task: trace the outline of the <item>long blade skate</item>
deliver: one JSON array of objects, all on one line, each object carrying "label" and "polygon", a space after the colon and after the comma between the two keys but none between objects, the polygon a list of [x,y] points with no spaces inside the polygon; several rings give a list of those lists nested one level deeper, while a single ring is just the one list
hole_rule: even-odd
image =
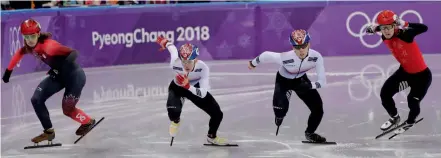
[{"label": "long blade skate", "polygon": [[62,146],[62,145],[61,143],[57,143],[53,144],[52,141],[48,141],[48,144],[44,145],[38,145],[38,143],[36,143],[32,146],[27,146],[23,148],[25,149],[29,149],[40,148],[49,147]]},{"label": "long blade skate", "polygon": [[281,126],[277,126],[276,135],[277,136],[279,131],[279,127]]},{"label": "long blade skate", "polygon": [[222,145],[217,144],[205,143],[204,146],[217,146],[226,147],[230,147],[235,146],[236,147],[240,145],[237,144],[229,144],[231,143]]},{"label": "long blade skate", "polygon": [[306,141],[302,141],[302,143],[318,144],[331,145],[335,145],[338,143],[334,142],[320,142]]},{"label": "long blade skate", "polygon": [[[388,134],[396,130],[397,129],[398,129],[404,126],[406,124],[404,123],[401,124],[395,127],[385,131],[379,135],[375,137],[377,138],[374,139],[377,139],[383,137],[383,136]],[[422,118],[417,121],[418,122],[422,120],[424,119]]]},{"label": "long blade skate", "polygon": [[[396,134],[396,133],[393,135],[389,137],[389,140],[395,137],[395,136],[402,134],[402,133]],[[420,119],[415,122],[414,125],[416,124],[424,119],[423,118]],[[405,131],[406,132],[407,130]],[[404,124],[404,123],[403,123]],[[412,127],[411,128],[412,128]],[[404,133],[404,132],[403,133]]]},{"label": "long blade skate", "polygon": [[78,142],[91,131],[103,120],[104,120],[105,117],[102,117],[99,121],[94,124],[89,131],[86,131],[88,132],[78,138],[74,143],[75,144]]},{"label": "long blade skate", "polygon": [[170,144],[170,146],[172,146],[174,139],[174,137],[172,137]]}]

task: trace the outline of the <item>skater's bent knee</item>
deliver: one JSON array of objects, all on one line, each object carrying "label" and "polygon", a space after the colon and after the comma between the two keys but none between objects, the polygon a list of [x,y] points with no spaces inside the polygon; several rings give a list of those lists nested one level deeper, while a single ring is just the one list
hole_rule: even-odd
[{"label": "skater's bent knee", "polygon": [[324,113],[324,112],[323,108],[321,108],[316,110],[313,112],[319,115],[323,115]]},{"label": "skater's bent knee", "polygon": [[311,114],[319,116],[321,116],[325,113],[324,112],[323,108],[315,108],[317,109],[312,109],[311,112]]},{"label": "skater's bent knee", "polygon": [[218,113],[218,118],[221,119],[223,118],[223,113],[224,112],[220,111]]},{"label": "skater's bent knee", "polygon": [[380,93],[380,97],[382,100],[387,99],[387,100],[392,99],[393,99],[394,93],[389,92],[382,90]]},{"label": "skater's bent knee", "polygon": [[34,96],[31,98],[31,102],[33,106],[40,105],[40,104],[44,104],[45,100],[40,97]]},{"label": "skater's bent knee", "polygon": [[222,119],[223,119],[223,112],[219,110],[220,111],[217,111],[213,113],[209,114],[211,118]]}]

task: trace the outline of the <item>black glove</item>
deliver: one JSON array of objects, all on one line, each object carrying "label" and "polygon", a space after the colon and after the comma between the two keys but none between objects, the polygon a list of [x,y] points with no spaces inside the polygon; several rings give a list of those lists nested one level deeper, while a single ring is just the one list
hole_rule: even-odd
[{"label": "black glove", "polygon": [[10,82],[9,81],[10,75],[11,77],[12,70],[10,70],[6,69],[2,78],[2,80],[6,83]]},{"label": "black glove", "polygon": [[379,27],[375,25],[368,25],[370,26],[366,26],[365,31],[366,33],[373,34],[377,32],[381,31]]}]

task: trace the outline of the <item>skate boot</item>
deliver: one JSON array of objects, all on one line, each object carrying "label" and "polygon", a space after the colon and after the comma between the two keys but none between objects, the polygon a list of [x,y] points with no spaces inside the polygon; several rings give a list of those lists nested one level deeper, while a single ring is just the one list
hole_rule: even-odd
[{"label": "skate boot", "polygon": [[326,142],[326,138],[319,135],[320,134],[313,133],[309,133],[305,132],[305,136],[308,141],[313,142],[321,143]]},{"label": "skate boot", "polygon": [[87,124],[82,124],[76,131],[76,135],[81,136],[87,134],[96,122],[96,120],[92,118]]},{"label": "skate boot", "polygon": [[284,118],[282,117],[277,117],[276,116],[275,121],[276,126],[280,126],[282,123]]},{"label": "skate boot", "polygon": [[399,125],[400,121],[400,117],[397,113],[397,115],[389,119],[389,120],[382,124],[383,125],[379,128],[384,131],[391,129],[393,127],[395,127]]},{"label": "skate boot", "polygon": [[208,144],[219,145],[228,145],[228,140],[226,138],[222,138],[217,136],[213,137],[213,136],[209,134],[208,136],[207,134],[207,142]]},{"label": "skate boot", "polygon": [[50,143],[55,137],[54,129],[52,128],[46,130],[44,130],[43,133],[38,136],[34,137],[31,141],[36,144],[46,140]]},{"label": "skate boot", "polygon": [[395,134],[399,134],[403,133],[412,127],[413,127],[414,123],[408,123],[407,121],[403,123],[405,124],[405,125],[401,127],[394,131]]},{"label": "skate boot", "polygon": [[177,135],[180,124],[180,123],[179,121],[175,122],[177,121],[172,121],[169,127],[169,133],[171,137],[175,137]]}]

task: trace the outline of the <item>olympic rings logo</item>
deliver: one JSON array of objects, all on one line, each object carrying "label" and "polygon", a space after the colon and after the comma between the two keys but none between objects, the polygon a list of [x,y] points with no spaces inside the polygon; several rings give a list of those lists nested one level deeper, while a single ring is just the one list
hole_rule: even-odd
[{"label": "olympic rings logo", "polygon": [[[389,66],[385,71],[381,66],[373,64],[370,64],[364,67],[363,67],[358,76],[356,76],[349,80],[348,85],[348,93],[351,100],[361,101],[365,101],[369,99],[374,95],[378,100],[381,100],[380,96],[380,92],[381,88],[388,77],[392,75],[398,68],[400,64],[396,64]],[[401,91],[400,94],[405,98],[407,98],[407,94],[409,93],[409,89],[408,87],[405,91]],[[363,91],[364,88],[366,92],[358,96],[354,94],[359,91]],[[362,88],[354,88],[355,83],[356,84],[361,84]],[[368,75],[372,76],[376,76],[375,78],[371,79],[368,78]],[[377,75],[379,74],[380,76]]]},{"label": "olympic rings logo", "polygon": [[[368,48],[375,48],[379,46],[382,42],[381,38],[380,37],[379,41],[374,44],[370,44],[365,41],[363,37],[366,35],[365,28],[369,26],[370,25],[374,24],[377,18],[381,11],[377,12],[373,17],[371,20],[368,15],[366,13],[359,11],[357,11],[352,13],[347,17],[346,24],[346,28],[349,34],[353,36],[354,37],[358,37],[363,45]],[[350,23],[352,19],[353,18],[358,15],[359,15],[365,18],[366,22],[360,29],[358,32],[359,33],[354,32],[350,27]],[[422,17],[417,11],[413,10],[406,10],[399,15],[399,18],[402,19],[405,15],[409,14],[413,14],[419,19],[419,23],[423,23],[423,19]],[[377,35],[381,35],[380,31],[379,33],[378,31]]]},{"label": "olympic rings logo", "polygon": [[25,123],[24,117],[22,117],[26,112],[26,105],[25,96],[21,85],[14,85],[12,89],[12,102],[13,112],[13,116],[18,118],[19,120],[16,122],[18,123],[19,121],[19,125],[21,125]]},{"label": "olympic rings logo", "polygon": [[[23,45],[21,43],[23,40],[20,34],[20,27],[10,27],[9,30],[9,36],[10,46],[9,51],[11,56],[13,56]],[[21,59],[17,64],[17,65],[15,66],[20,67]]]}]

